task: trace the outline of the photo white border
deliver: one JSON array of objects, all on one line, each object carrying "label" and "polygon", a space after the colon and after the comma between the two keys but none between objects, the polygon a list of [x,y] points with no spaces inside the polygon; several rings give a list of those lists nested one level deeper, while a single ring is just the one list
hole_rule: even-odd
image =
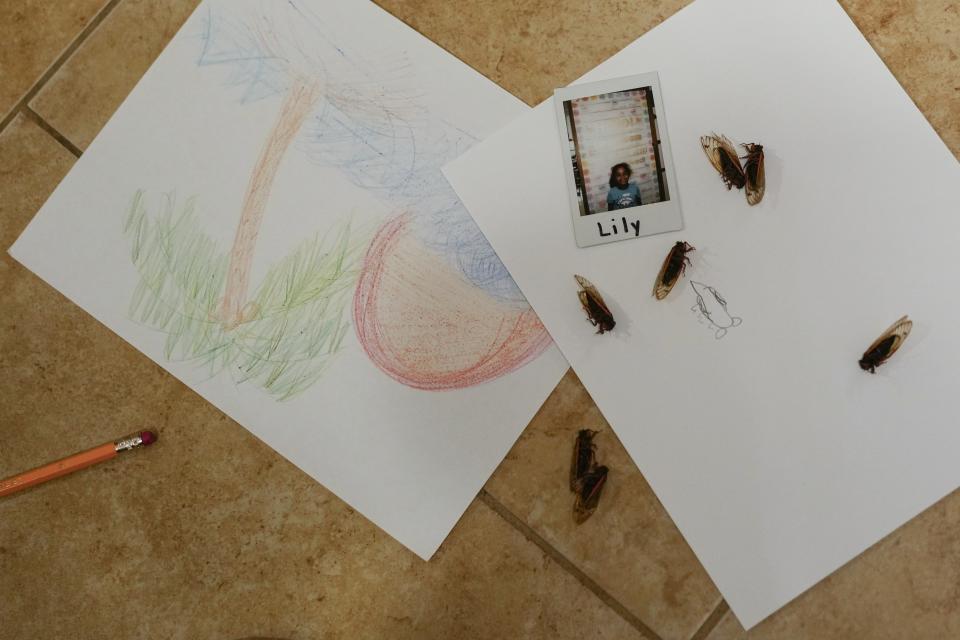
[{"label": "photo white border", "polygon": [[[558,135],[561,146],[564,177],[567,188],[576,245],[582,248],[623,240],[681,230],[683,223],[672,153],[666,122],[664,105],[657,71],[582,84],[555,89],[554,104],[557,117]],[[572,166],[570,162],[566,120],[563,103],[574,99],[646,87],[650,87],[653,92],[657,131],[660,139],[660,156],[663,166],[669,200],[624,209],[614,212],[602,212],[581,216]],[[606,230],[616,228],[617,232],[601,237],[601,223],[606,223]]]}]

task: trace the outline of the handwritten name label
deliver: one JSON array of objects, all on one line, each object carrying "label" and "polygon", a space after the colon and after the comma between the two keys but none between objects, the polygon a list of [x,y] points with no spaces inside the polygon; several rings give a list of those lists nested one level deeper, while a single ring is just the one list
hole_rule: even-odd
[{"label": "handwritten name label", "polygon": [[604,237],[621,234],[621,228],[624,235],[629,234],[629,229],[632,228],[636,238],[640,235],[640,224],[639,220],[633,220],[628,222],[624,215],[619,222],[611,218],[609,226],[605,226],[604,222],[598,221],[597,225],[600,237]]}]

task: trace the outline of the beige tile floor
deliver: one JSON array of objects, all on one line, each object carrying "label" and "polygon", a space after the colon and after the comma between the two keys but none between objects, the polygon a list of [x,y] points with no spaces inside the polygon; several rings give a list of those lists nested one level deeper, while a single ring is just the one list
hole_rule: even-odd
[{"label": "beige tile floor", "polygon": [[[960,637],[960,493],[942,501],[748,633],[744,632],[572,372],[563,379],[431,563],[421,561],[4,254],[0,268],[0,475],[115,436],[117,424],[154,424],[165,445],[117,466],[106,464],[0,502],[0,638],[510,638],[816,639]],[[0,4],[0,246],[8,247],[198,2],[194,0],[3,0]],[[438,0],[383,0],[383,7],[532,105],[684,6],[686,0],[539,3],[513,0],[455,3]],[[844,0],[844,7],[956,155],[960,149],[960,9],[954,0]],[[566,474],[573,435],[584,424],[598,430],[599,457],[612,471],[598,514],[579,528],[572,524]]]}]

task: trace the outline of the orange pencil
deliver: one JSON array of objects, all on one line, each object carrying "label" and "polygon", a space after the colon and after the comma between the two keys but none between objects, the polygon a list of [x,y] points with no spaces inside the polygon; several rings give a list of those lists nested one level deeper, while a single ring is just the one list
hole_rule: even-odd
[{"label": "orange pencil", "polygon": [[143,446],[148,446],[156,441],[157,437],[152,431],[140,431],[113,442],[109,442],[62,459],[10,477],[0,481],[0,497],[8,495],[27,488],[113,458],[117,456],[119,452],[129,450]]}]

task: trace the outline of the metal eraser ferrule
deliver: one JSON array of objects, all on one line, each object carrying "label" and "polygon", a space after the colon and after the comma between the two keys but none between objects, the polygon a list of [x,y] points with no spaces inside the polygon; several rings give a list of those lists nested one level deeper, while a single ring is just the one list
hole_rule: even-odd
[{"label": "metal eraser ferrule", "polygon": [[133,449],[143,445],[143,440],[139,431],[138,433],[131,434],[121,439],[114,442],[114,447],[117,452]]}]

